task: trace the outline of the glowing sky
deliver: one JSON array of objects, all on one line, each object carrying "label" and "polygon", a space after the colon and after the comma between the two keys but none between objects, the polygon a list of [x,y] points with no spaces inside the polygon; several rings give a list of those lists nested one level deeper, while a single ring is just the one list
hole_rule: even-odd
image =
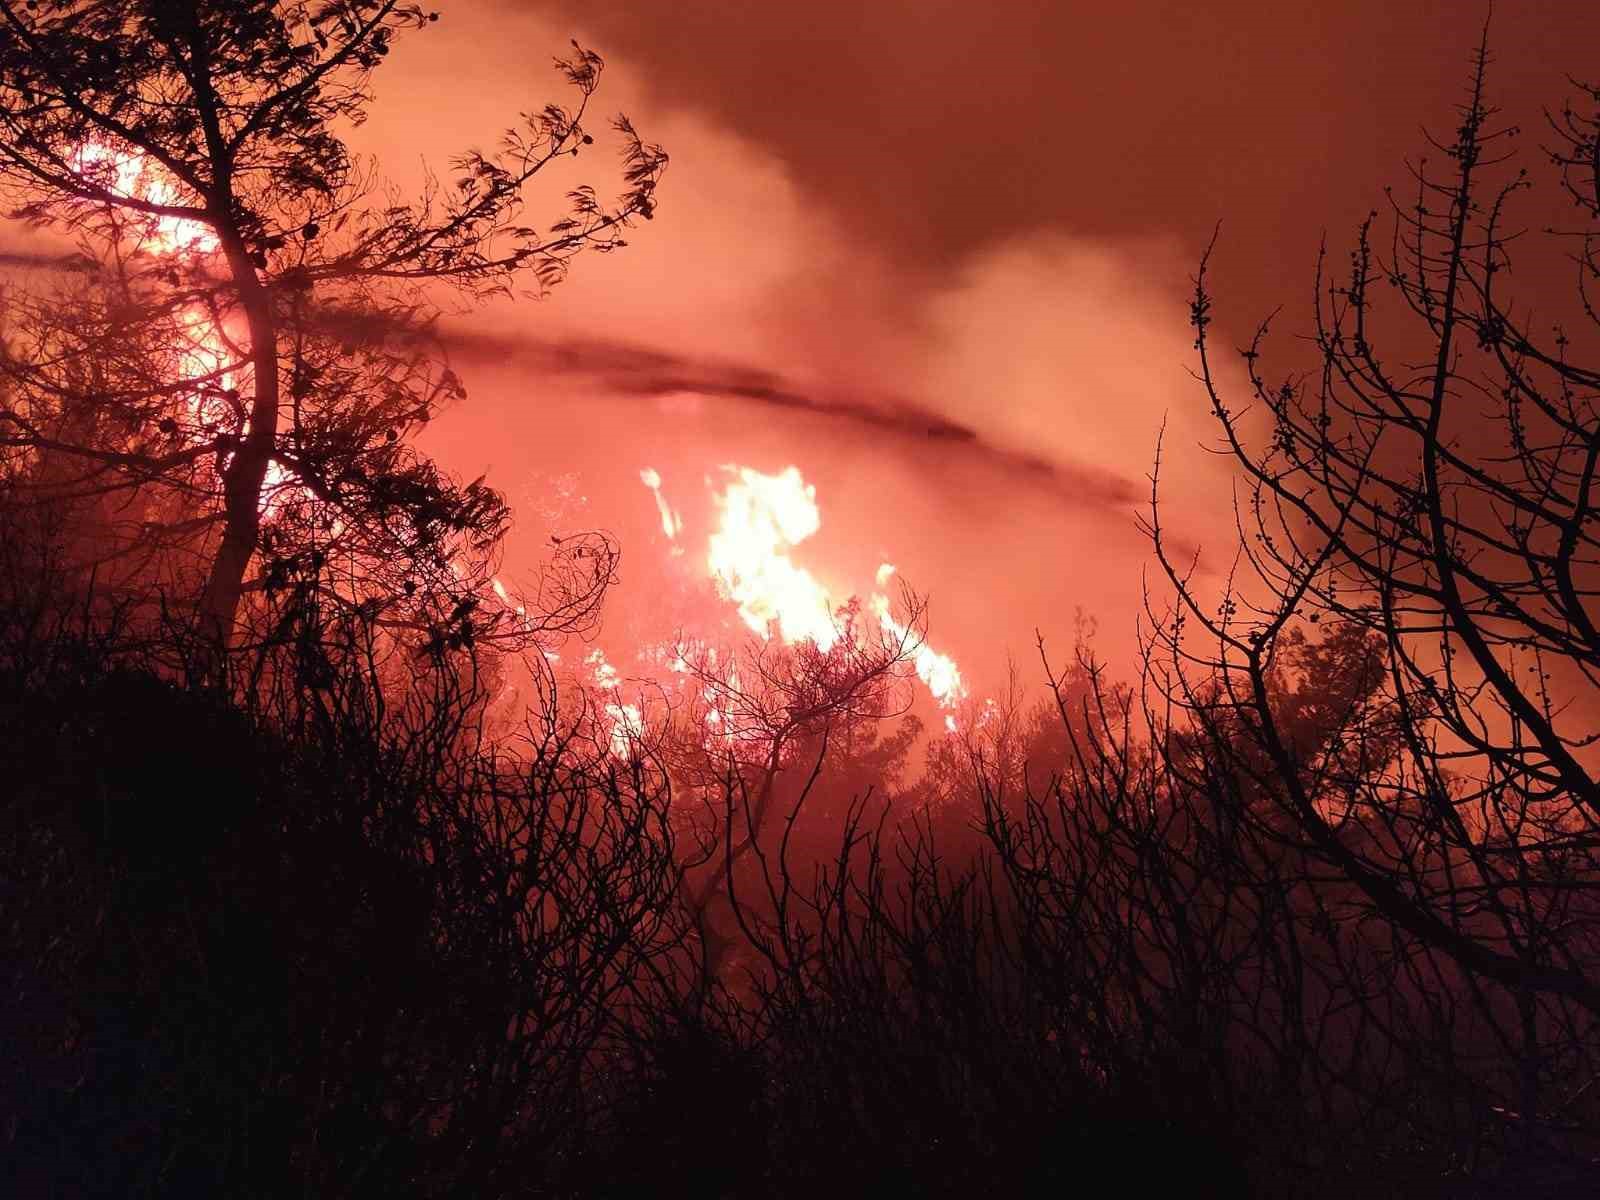
[{"label": "glowing sky", "polygon": [[[1167,421],[1169,518],[1182,539],[1223,549],[1231,536],[1227,468],[1200,448],[1210,437],[1203,397],[1188,376],[1187,285],[1214,222],[1225,222],[1216,275],[1222,334],[1235,341],[1280,302],[1300,329],[1319,235],[1337,246],[1421,147],[1420,124],[1447,131],[1477,27],[1476,5],[1453,2],[1045,4],[830,0],[795,5],[696,0],[665,3],[526,1],[443,5],[444,20],[399,47],[376,81],[377,103],[358,141],[398,176],[467,144],[488,144],[508,116],[556,92],[545,63],[574,35],[608,56],[601,109],[621,108],[673,154],[658,216],[620,255],[583,262],[548,302],[499,305],[458,327],[470,400],[431,431],[427,445],[463,474],[488,473],[520,507],[507,565],[513,574],[552,529],[597,524],[622,538],[623,576],[609,625],[671,618],[673,563],[642,468],[657,469],[688,527],[708,528],[712,476],[730,461],[772,474],[794,464],[815,488],[826,519],[794,556],[830,589],[893,560],[906,580],[932,594],[934,634],[979,681],[998,678],[1008,649],[1027,659],[1036,627],[1064,649],[1079,605],[1099,619],[1107,651],[1127,649],[1148,550],[1134,530],[1160,425]],[[1519,2],[1497,4],[1493,88],[1511,117],[1532,127],[1593,42],[1580,4]],[[573,175],[602,181],[609,162],[595,157]]]}]

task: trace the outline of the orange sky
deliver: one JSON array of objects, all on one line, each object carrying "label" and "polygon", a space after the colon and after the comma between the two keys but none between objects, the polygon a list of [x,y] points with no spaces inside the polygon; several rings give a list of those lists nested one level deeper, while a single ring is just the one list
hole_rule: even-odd
[{"label": "orange sky", "polygon": [[[1105,649],[1125,655],[1148,553],[1132,526],[1162,418],[1168,422],[1170,518],[1186,539],[1224,551],[1230,544],[1227,466],[1199,449],[1209,436],[1204,396],[1188,378],[1187,279],[1215,221],[1225,222],[1216,274],[1222,335],[1236,342],[1274,304],[1289,304],[1286,330],[1304,328],[1311,264],[1323,228],[1336,248],[1421,146],[1420,124],[1447,131],[1477,31],[1477,5],[1446,0],[1067,3],[817,0],[803,5],[593,0],[442,4],[443,21],[402,44],[376,79],[377,101],[360,141],[394,173],[492,138],[511,113],[557,94],[547,62],[574,35],[608,56],[601,109],[623,108],[673,155],[657,218],[618,256],[584,261],[547,302],[497,305],[465,326],[460,363],[473,395],[429,435],[429,447],[464,475],[487,471],[522,510],[507,567],[524,571],[549,531],[598,524],[623,538],[623,576],[608,630],[648,624],[679,579],[638,471],[653,465],[694,534],[708,516],[705,477],[730,460],[772,471],[793,462],[817,487],[823,522],[805,564],[847,588],[886,557],[932,598],[935,635],[984,686],[998,679],[1009,649],[1032,671],[1032,630],[1042,628],[1064,652],[1078,605],[1099,619]],[[1594,37],[1580,3],[1503,0],[1496,6],[1494,94],[1528,127],[1563,95],[1563,74],[1589,70]],[[577,174],[604,183],[610,161],[595,157]],[[1535,226],[1548,217],[1537,201],[1524,210]]]}]

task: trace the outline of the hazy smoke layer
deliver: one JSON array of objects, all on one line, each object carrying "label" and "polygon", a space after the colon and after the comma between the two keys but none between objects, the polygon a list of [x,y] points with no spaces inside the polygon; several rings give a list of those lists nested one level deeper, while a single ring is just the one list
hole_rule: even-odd
[{"label": "hazy smoke layer", "polygon": [[[576,34],[609,56],[597,118],[621,108],[673,154],[658,216],[619,255],[585,259],[547,301],[500,302],[442,326],[472,397],[429,432],[429,447],[464,475],[485,471],[518,502],[522,522],[508,549],[507,574],[528,570],[552,529],[601,525],[623,538],[625,567],[612,627],[645,629],[663,597],[695,585],[696,555],[670,556],[638,471],[653,466],[684,517],[686,547],[708,531],[710,488],[730,461],[772,471],[794,463],[816,487],[824,525],[800,551],[817,575],[845,593],[887,559],[932,599],[936,633],[981,687],[1002,673],[1006,649],[1029,655],[1036,628],[1064,651],[1079,607],[1100,620],[1104,650],[1125,656],[1147,583],[1148,546],[1134,529],[1164,427],[1161,490],[1175,545],[1219,569],[1234,538],[1228,465],[1214,454],[1204,395],[1189,376],[1188,279],[1217,218],[1227,218],[1216,282],[1225,297],[1219,341],[1243,341],[1258,315],[1285,300],[1303,310],[1319,231],[1359,220],[1416,145],[1415,122],[1386,119],[1395,105],[1447,124],[1473,28],[1429,29],[1453,6],[1292,3],[1271,10],[1237,0],[1219,7],[1160,2],[1102,10],[1010,0],[982,5],[899,2],[755,6],[724,0],[672,5],[508,3],[446,5],[441,22],[402,42],[377,76],[372,118],[354,136],[405,192],[468,145],[489,145],[517,112],[562,97],[549,61]],[[1550,63],[1578,34],[1560,14],[1521,23],[1502,5],[1499,76],[1504,94],[1547,95]],[[566,186],[615,177],[603,136],[591,156],[564,165],[531,222],[554,219]],[[7,239],[5,263],[26,266],[55,249]]]}]

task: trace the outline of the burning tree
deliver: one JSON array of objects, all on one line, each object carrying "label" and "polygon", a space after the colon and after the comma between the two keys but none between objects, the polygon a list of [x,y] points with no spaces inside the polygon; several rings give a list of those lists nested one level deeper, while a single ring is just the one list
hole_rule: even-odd
[{"label": "burning tree", "polygon": [[416,453],[408,440],[442,405],[464,394],[432,335],[438,288],[471,300],[526,282],[541,290],[557,282],[580,250],[615,250],[634,217],[649,218],[666,156],[619,117],[625,190],[609,205],[586,185],[568,193],[569,211],[542,228],[523,223],[524,200],[536,176],[594,143],[586,121],[603,63],[582,47],[556,64],[579,101],[528,112],[495,153],[463,153],[449,181],[430,177],[420,196],[407,201],[348,151],[339,130],[364,118],[373,75],[398,37],[438,19],[415,5],[379,0],[308,3],[105,0],[0,3],[0,174],[17,216],[76,241],[76,255],[42,258],[44,287],[13,286],[7,296],[0,432],[5,480],[14,495],[52,506],[93,504],[92,535],[76,543],[81,562],[124,584],[149,571],[184,581],[205,634],[216,645],[236,638],[245,596],[290,597],[289,614],[334,602],[453,641],[580,622],[593,614],[615,555],[604,538],[564,542],[541,594],[486,620],[477,598],[508,516],[504,500],[480,481],[463,486]]},{"label": "burning tree", "polygon": [[[1600,461],[1600,371],[1591,363],[1597,317],[1589,290],[1600,273],[1594,221],[1600,218],[1596,149],[1600,118],[1569,108],[1552,117],[1554,163],[1587,225],[1570,237],[1580,293],[1574,321],[1541,338],[1530,303],[1513,301],[1510,201],[1530,184],[1526,171],[1495,177],[1516,129],[1498,127],[1484,93],[1488,54],[1481,48],[1453,141],[1435,144],[1450,164],[1444,177],[1417,166],[1415,197],[1392,201],[1394,232],[1386,251],[1374,244],[1375,214],[1364,226],[1342,278],[1318,268],[1314,367],[1274,383],[1264,369],[1265,322],[1241,353],[1266,442],[1216,374],[1212,303],[1202,262],[1191,307],[1202,376],[1225,445],[1243,470],[1241,575],[1214,606],[1189,570],[1169,556],[1156,508],[1149,527],[1179,600],[1153,631],[1169,697],[1186,709],[1221,780],[1215,804],[1252,837],[1307,856],[1297,882],[1323,898],[1323,941],[1358,923],[1386,929],[1389,988],[1444,1016],[1453,1061],[1414,1045],[1431,1070],[1461,1070],[1529,1145],[1551,1119],[1573,1117],[1596,1068],[1593,1037],[1600,1010],[1600,914],[1594,902],[1600,818],[1594,735],[1600,650],[1596,598],[1600,575],[1594,490]],[[1307,629],[1359,652],[1360,686],[1322,690],[1343,699],[1308,716],[1282,701],[1282,665],[1309,662]],[[1473,1053],[1459,1032],[1470,1025],[1482,1034]]]}]

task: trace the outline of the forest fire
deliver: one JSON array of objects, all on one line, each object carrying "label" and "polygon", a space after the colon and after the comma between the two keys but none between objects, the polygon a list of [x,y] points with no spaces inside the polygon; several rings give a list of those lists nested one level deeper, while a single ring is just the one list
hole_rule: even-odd
[{"label": "forest fire", "polygon": [[[902,5],[418,5],[405,0],[36,0],[0,4],[0,753],[0,1039],[14,1065],[0,1091],[0,1171],[17,1195],[737,1196],[1055,1194],[1091,1176],[1143,1195],[1597,1195],[1600,1139],[1600,310],[1600,79],[1527,86],[1552,66],[1585,70],[1582,5],[1495,5],[1494,29],[1416,4],[1287,5],[982,6],[931,22]],[[556,22],[612,39],[642,123],[675,148],[669,156],[596,94],[604,62]],[[563,98],[527,96],[527,65],[550,46]],[[1365,218],[1330,241],[1305,199]],[[1004,33],[1004,71],[972,56]],[[1465,53],[1466,88],[1436,67]],[[467,129],[491,105],[510,125]]]},{"label": "forest fire", "polygon": [[[658,472],[651,468],[645,468],[640,473],[641,481],[652,491],[660,517],[663,534],[671,541],[682,531],[683,524],[681,516],[667,503],[661,493],[661,481]],[[677,548],[680,553],[682,548]]]},{"label": "forest fire", "polygon": [[[850,598],[841,599],[791,556],[791,551],[817,533],[822,524],[815,487],[805,481],[798,467],[791,465],[774,475],[745,466],[724,466],[728,481],[712,498],[719,523],[708,539],[704,562],[719,595],[736,605],[740,619],[763,640],[775,634],[787,645],[809,642],[825,652],[833,648],[844,631],[839,615]],[[941,709],[953,709],[969,692],[955,660],[920,641],[911,655],[915,671]],[[911,637],[911,631],[893,615],[890,597],[884,590],[896,569],[888,563],[881,565],[865,602],[887,633],[896,638]],[[648,467],[640,474],[655,496],[668,536],[675,539],[682,531],[682,521],[662,497],[659,473]]]},{"label": "forest fire", "polygon": [[[970,692],[956,660],[927,644],[918,629],[897,617],[887,588],[897,569],[885,562],[877,570],[870,589],[841,596],[793,558],[793,551],[820,531],[822,520],[815,488],[793,464],[771,475],[739,464],[725,464],[723,485],[712,490],[711,507],[717,522],[691,561],[701,562],[715,599],[734,607],[740,622],[764,644],[775,641],[785,647],[812,647],[824,654],[851,651],[873,635],[855,625],[856,612],[871,614],[886,644],[902,648],[903,661],[942,713],[945,733],[958,731],[956,711]],[[720,661],[715,645],[699,632],[676,630],[677,644],[647,645],[635,655],[648,688],[670,702],[700,709],[705,741],[743,752],[741,722],[729,709],[742,689],[734,660]],[[600,693],[606,743],[616,758],[632,757],[654,719],[647,716],[642,698],[623,699],[625,679],[601,649],[595,647],[583,659],[582,684]],[[686,558],[685,520],[665,495],[660,471],[648,466],[639,471],[640,482],[651,492],[673,558]],[[509,606],[511,596],[497,579],[494,593]],[[715,686],[706,687],[706,676],[716,676]]]},{"label": "forest fire", "polygon": [[[169,175],[145,155],[119,151],[105,144],[91,141],[82,144],[73,156],[77,171],[86,181],[94,183],[116,196],[163,206],[176,205],[181,198]],[[141,248],[152,255],[171,256],[183,251],[205,255],[216,250],[219,244],[215,232],[202,221],[168,215],[149,215],[142,223]]]},{"label": "forest fire", "polygon": [[[180,310],[181,343],[175,348],[178,378],[195,383],[188,398],[193,427],[190,438],[198,444],[214,441],[215,431],[237,420],[241,439],[249,432],[249,420],[237,412],[239,375],[229,336],[214,313],[194,302]],[[121,151],[92,140],[81,145],[72,156],[80,175],[115,196],[162,206],[179,206],[181,197],[169,174],[145,155]],[[204,221],[163,214],[148,215],[132,224],[132,252],[177,265],[215,254],[220,244],[215,232]],[[270,516],[281,504],[293,499],[296,492],[280,462],[269,462],[258,507],[263,516]]]},{"label": "forest fire", "polygon": [[737,605],[741,619],[757,634],[766,638],[773,623],[785,642],[811,641],[826,652],[838,638],[832,598],[811,573],[793,562],[788,551],[813,535],[821,526],[814,488],[805,483],[793,465],[777,475],[767,475],[747,467],[726,467],[733,479],[715,499],[720,524],[709,540],[706,564],[720,592]]}]

